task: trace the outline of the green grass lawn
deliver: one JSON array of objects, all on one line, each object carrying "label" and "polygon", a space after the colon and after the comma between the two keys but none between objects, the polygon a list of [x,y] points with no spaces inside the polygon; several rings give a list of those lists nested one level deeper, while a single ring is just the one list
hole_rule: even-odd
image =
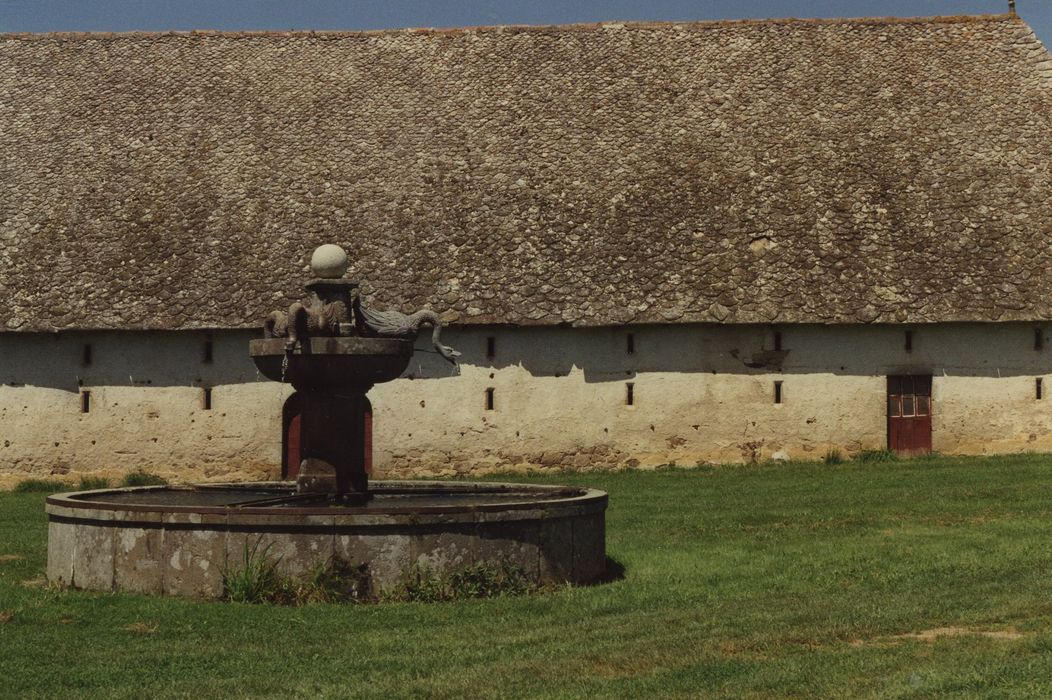
[{"label": "green grass lawn", "polygon": [[[1052,456],[987,459],[928,459],[882,463],[798,464],[576,475],[534,480],[590,485],[609,490],[608,554],[624,567],[624,577],[612,583],[530,596],[439,604],[319,605],[290,608],[53,590],[38,585],[45,566],[46,532],[42,493],[0,493],[0,697],[650,697],[1052,697]],[[909,636],[941,628],[955,628],[953,635]]]}]

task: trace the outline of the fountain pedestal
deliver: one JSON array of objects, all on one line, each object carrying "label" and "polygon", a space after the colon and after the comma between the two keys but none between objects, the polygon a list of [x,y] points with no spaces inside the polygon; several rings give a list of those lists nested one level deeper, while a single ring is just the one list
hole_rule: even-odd
[{"label": "fountain pedestal", "polygon": [[338,501],[351,505],[362,504],[368,500],[368,479],[365,469],[365,393],[341,395],[304,391],[301,395],[301,463],[297,480],[297,493],[334,493]]},{"label": "fountain pedestal", "polygon": [[365,417],[366,393],[376,383],[389,381],[400,375],[407,367],[413,351],[413,343],[402,339],[349,337],[316,337],[303,340],[290,351],[282,338],[250,341],[250,354],[261,373],[269,379],[289,382],[299,391],[301,403],[301,463],[297,486],[297,493],[332,494],[337,501],[352,505],[364,504],[369,498],[368,480],[365,470]]}]

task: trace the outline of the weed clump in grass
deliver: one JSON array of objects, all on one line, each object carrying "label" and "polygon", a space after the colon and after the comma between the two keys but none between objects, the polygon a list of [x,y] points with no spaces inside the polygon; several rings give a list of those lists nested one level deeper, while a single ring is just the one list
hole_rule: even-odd
[{"label": "weed clump in grass", "polygon": [[20,482],[14,487],[14,492],[27,493],[52,493],[68,489],[68,485],[58,480],[32,479],[28,479]]},{"label": "weed clump in grass", "polygon": [[169,484],[167,480],[160,476],[140,471],[126,474],[121,481],[119,486],[126,487],[156,486]]},{"label": "weed clump in grass", "polygon": [[96,477],[82,477],[74,487],[62,481],[50,479],[29,479],[19,482],[14,488],[14,492],[28,493],[32,492],[43,493],[52,493],[70,490],[88,490],[108,488],[110,484],[108,480]]},{"label": "weed clump in grass", "polygon": [[826,453],[823,462],[828,465],[835,465],[842,464],[845,460],[842,454],[839,450],[834,449]]},{"label": "weed clump in grass", "polygon": [[341,558],[334,556],[298,577],[283,575],[279,570],[281,557],[270,556],[270,543],[261,549],[258,539],[251,547],[246,541],[242,568],[235,570],[225,569],[222,574],[224,597],[227,601],[258,604],[265,603],[292,606],[314,603],[358,602],[368,598],[368,583],[367,566],[355,567]]},{"label": "weed clump in grass", "polygon": [[443,602],[475,598],[487,598],[510,595],[522,595],[538,591],[540,586],[529,578],[521,568],[505,562],[497,563],[479,562],[442,574],[433,572],[426,567],[417,565],[412,567],[397,587],[383,595],[383,600],[393,602]]},{"label": "weed clump in grass", "polygon": [[82,477],[77,484],[77,490],[89,490],[110,488],[111,484],[107,479],[99,477]]},{"label": "weed clump in grass", "polygon": [[445,573],[434,572],[424,566],[414,565],[393,589],[376,596],[370,589],[370,579],[367,565],[356,566],[336,556],[298,576],[286,576],[279,570],[281,558],[270,555],[270,543],[263,547],[258,539],[253,545],[245,544],[242,565],[236,569],[225,569],[222,573],[223,599],[233,602],[298,606],[311,603],[366,602],[442,602],[466,599],[528,594],[542,589],[541,585],[527,577],[523,569],[504,562],[497,564],[482,562],[473,564]]},{"label": "weed clump in grass", "polygon": [[856,455],[855,460],[861,463],[869,463],[892,462],[898,460],[898,456],[893,452],[886,449],[880,450],[863,450]]},{"label": "weed clump in grass", "polygon": [[257,541],[250,547],[247,541],[244,546],[242,567],[238,569],[223,569],[222,576],[224,598],[232,602],[251,603],[273,602],[282,589],[282,578],[278,572],[281,557],[271,557],[269,544],[260,550],[261,539]]},{"label": "weed clump in grass", "polygon": [[297,598],[305,603],[318,602],[326,603],[339,602],[363,602],[369,599],[370,583],[367,564],[356,566],[334,554],[328,561],[313,568],[304,579],[301,586],[297,591]]}]

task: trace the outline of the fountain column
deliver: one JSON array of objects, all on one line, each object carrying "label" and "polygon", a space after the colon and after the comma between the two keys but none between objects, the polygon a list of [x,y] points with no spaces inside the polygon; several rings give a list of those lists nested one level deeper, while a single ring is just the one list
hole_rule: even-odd
[{"label": "fountain column", "polygon": [[330,493],[336,495],[337,500],[351,505],[364,503],[369,499],[367,475],[365,469],[365,395],[367,390],[333,392],[314,387],[301,391],[301,462],[297,484],[297,493]]}]

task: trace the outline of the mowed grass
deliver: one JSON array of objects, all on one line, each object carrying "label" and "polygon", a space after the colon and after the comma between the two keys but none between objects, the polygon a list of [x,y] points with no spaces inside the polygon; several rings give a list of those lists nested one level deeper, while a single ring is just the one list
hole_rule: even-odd
[{"label": "mowed grass", "polygon": [[531,480],[590,485],[609,490],[608,554],[625,568],[623,579],[594,587],[566,588],[542,595],[438,604],[319,605],[291,608],[54,590],[38,586],[45,566],[46,532],[42,493],[0,493],[0,696],[9,697],[755,697],[1052,697],[1052,457],[1032,455],[989,459],[928,459],[860,464],[794,464],[599,474],[567,474]]}]

